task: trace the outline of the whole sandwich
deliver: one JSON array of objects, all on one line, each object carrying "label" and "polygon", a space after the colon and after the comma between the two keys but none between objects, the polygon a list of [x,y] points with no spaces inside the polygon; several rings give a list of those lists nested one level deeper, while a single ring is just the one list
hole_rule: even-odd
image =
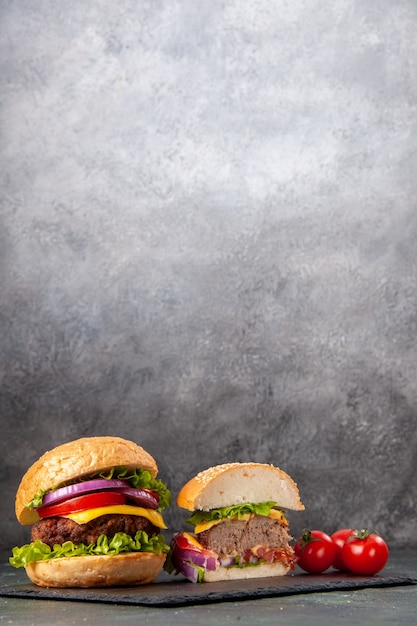
[{"label": "whole sandwich", "polygon": [[63,444],[45,453],[27,471],[21,481],[16,494],[15,509],[18,522],[31,526],[31,542],[21,547],[15,547],[10,562],[14,567],[24,567],[30,579],[37,585],[48,587],[99,587],[143,584],[153,581],[163,567],[169,547],[165,542],[161,530],[166,528],[161,512],[170,504],[170,493],[166,485],[156,477],[158,470],[155,459],[136,443],[117,437],[87,437]]},{"label": "whole sandwich", "polygon": [[289,543],[291,539],[285,509],[303,510],[305,506],[301,502],[297,485],[288,474],[274,466],[260,463],[228,463],[209,468],[199,473],[181,488],[177,498],[177,505],[192,512],[187,522],[194,527],[193,532],[178,532],[173,535],[170,554],[165,566],[166,572],[180,573],[193,582],[212,582],[226,580],[280,576],[293,569],[296,559],[293,548]]}]

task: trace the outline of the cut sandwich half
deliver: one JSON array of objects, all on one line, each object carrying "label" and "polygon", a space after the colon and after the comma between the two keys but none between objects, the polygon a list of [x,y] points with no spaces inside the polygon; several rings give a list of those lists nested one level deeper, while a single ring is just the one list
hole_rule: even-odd
[{"label": "cut sandwich half", "polygon": [[290,476],[278,468],[271,465],[256,463],[228,463],[209,468],[201,472],[182,487],[177,498],[177,505],[192,512],[187,522],[194,527],[192,532],[178,532],[173,535],[170,554],[165,566],[166,571],[180,573],[193,582],[208,582],[284,575],[294,568],[296,558],[292,547],[286,510],[304,510],[296,484]]}]

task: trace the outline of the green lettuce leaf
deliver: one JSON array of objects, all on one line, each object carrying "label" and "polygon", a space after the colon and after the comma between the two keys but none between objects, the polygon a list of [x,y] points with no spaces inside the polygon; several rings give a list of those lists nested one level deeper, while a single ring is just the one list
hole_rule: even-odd
[{"label": "green lettuce leaf", "polygon": [[41,560],[49,560],[58,558],[78,556],[101,555],[115,555],[126,552],[151,552],[157,554],[167,554],[170,548],[166,544],[162,534],[150,537],[143,531],[139,531],[132,537],[124,533],[117,533],[110,539],[104,535],[100,536],[95,543],[87,545],[85,544],[75,544],[69,540],[61,545],[55,544],[53,548],[39,540],[22,546],[13,548],[13,556],[8,559],[10,563],[14,568],[26,567],[29,563]]},{"label": "green lettuce leaf", "polygon": [[31,508],[39,507],[45,494],[67,484],[73,484],[76,482],[81,482],[97,478],[126,480],[131,486],[137,489],[146,489],[156,491],[159,495],[159,506],[157,510],[161,512],[171,504],[171,495],[170,491],[163,481],[153,477],[149,471],[140,469],[129,470],[125,467],[115,467],[105,472],[97,473],[84,476],[78,481],[74,481],[70,483],[56,485],[52,488],[48,490],[43,490],[36,494],[32,500],[27,506]]},{"label": "green lettuce leaf", "polygon": [[245,503],[241,505],[237,505],[204,511],[194,511],[192,515],[185,521],[194,526],[206,521],[210,521],[221,520],[234,517],[241,519],[244,515],[253,513],[257,515],[268,516],[272,508],[276,508],[276,502],[269,501],[271,502],[255,503]]}]

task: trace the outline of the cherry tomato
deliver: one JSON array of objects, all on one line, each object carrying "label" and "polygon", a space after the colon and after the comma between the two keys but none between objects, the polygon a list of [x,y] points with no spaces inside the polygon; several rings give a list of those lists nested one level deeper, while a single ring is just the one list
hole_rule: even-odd
[{"label": "cherry tomato", "polygon": [[349,571],[356,574],[369,575],[373,575],[383,569],[387,562],[389,554],[389,550],[387,544],[377,533],[365,529],[356,532],[347,538],[342,550],[342,559]]},{"label": "cherry tomato", "polygon": [[353,529],[348,528],[344,529],[341,529],[333,533],[331,537],[333,541],[336,545],[336,554],[334,560],[332,564],[335,569],[342,571],[347,571],[348,569],[344,562],[342,558],[342,550],[346,540],[349,536],[355,532]]},{"label": "cherry tomato", "polygon": [[76,512],[98,507],[108,506],[124,504],[126,501],[126,496],[121,493],[106,491],[94,493],[78,496],[57,504],[56,505],[44,506],[39,507],[38,514],[41,519],[54,516],[64,516]]},{"label": "cherry tomato", "polygon": [[311,573],[320,573],[326,570],[332,565],[336,551],[336,546],[329,535],[322,531],[305,529],[296,543],[294,547],[295,554],[298,558],[297,564],[305,571]]}]

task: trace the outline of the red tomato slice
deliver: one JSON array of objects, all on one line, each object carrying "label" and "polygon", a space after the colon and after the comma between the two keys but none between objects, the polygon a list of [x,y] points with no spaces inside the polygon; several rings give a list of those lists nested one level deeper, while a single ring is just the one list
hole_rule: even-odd
[{"label": "red tomato slice", "polygon": [[125,504],[126,500],[126,496],[124,494],[115,492],[106,491],[78,496],[57,504],[48,506],[48,505],[39,507],[37,511],[41,519],[54,516],[64,516],[76,512],[99,507]]}]

